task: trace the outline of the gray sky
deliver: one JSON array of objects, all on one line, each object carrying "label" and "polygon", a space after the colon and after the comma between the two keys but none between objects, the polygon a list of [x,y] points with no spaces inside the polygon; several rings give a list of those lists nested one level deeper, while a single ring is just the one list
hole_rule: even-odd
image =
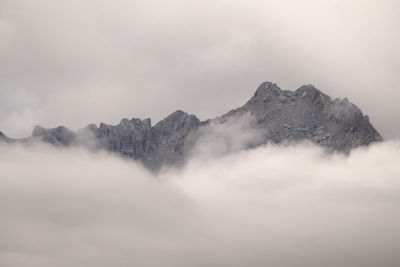
[{"label": "gray sky", "polygon": [[69,1],[41,0],[35,1],[1,0],[0,8],[0,130],[12,137],[29,136],[34,125],[39,124],[48,127],[64,125],[75,130],[92,122],[118,123],[122,117],[151,117],[154,123],[179,108],[204,119],[219,115],[244,103],[260,83],[267,80],[275,82],[283,89],[296,89],[302,85],[311,83],[333,97],[348,98],[370,116],[372,122],[385,138],[400,137],[400,124],[396,122],[400,112],[398,84],[400,84],[400,61],[399,0],[350,1],[328,0],[259,1],[219,0],[167,0],[107,1],[73,0]]}]

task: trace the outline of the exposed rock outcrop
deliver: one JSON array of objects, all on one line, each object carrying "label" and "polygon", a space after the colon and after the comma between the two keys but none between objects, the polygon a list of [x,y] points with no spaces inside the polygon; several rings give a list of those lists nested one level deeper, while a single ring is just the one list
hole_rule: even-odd
[{"label": "exposed rock outcrop", "polygon": [[35,140],[40,140],[44,142],[50,143],[54,145],[61,146],[68,146],[75,142],[77,134],[63,126],[60,126],[56,128],[50,129],[46,129],[40,126],[36,126],[33,131],[32,134],[32,139]]},{"label": "exposed rock outcrop", "polygon": [[178,164],[182,162],[188,150],[190,141],[195,139],[190,137],[195,133],[200,121],[196,116],[188,114],[182,111],[176,111],[152,127],[150,119],[141,120],[134,118],[130,120],[125,118],[121,120],[120,124],[114,126],[101,123],[99,128],[92,124],[79,131],[77,141],[92,149],[105,149],[109,151],[113,151],[136,160],[140,160],[148,167],[152,169],[157,169],[166,164]]},{"label": "exposed rock outcrop", "polygon": [[254,95],[245,105],[222,116],[219,120],[223,122],[231,117],[250,112],[256,119],[255,127],[265,129],[263,140],[278,143],[285,141],[309,140],[315,143],[329,148],[335,150],[347,152],[352,148],[362,145],[367,145],[372,142],[384,140],[370,123],[368,116],[364,116],[359,108],[346,99],[332,99],[311,85],[305,85],[294,91],[281,90],[277,85],[269,82],[265,82],[259,86]]}]

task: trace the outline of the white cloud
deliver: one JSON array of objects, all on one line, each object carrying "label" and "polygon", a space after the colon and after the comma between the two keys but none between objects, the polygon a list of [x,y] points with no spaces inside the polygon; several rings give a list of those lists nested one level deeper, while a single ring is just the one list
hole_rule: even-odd
[{"label": "white cloud", "polygon": [[0,208],[2,215],[0,226],[0,261],[2,266],[133,266],[384,266],[397,266],[400,262],[397,251],[400,217],[397,212],[400,204],[400,169],[398,162],[400,147],[399,142],[387,142],[352,151],[350,156],[324,154],[321,149],[310,145],[284,146],[270,146],[211,157],[193,158],[184,169],[171,169],[156,177],[135,163],[102,153],[94,154],[81,150],[59,150],[47,147],[1,147],[0,162]]}]

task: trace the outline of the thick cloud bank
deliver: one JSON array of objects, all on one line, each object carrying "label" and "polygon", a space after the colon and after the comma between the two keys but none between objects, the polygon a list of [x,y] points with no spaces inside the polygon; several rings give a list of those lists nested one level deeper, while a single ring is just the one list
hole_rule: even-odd
[{"label": "thick cloud bank", "polygon": [[371,147],[356,150],[348,157],[341,155],[326,156],[319,148],[309,145],[281,147],[270,146],[211,157],[200,157],[189,162],[184,169],[165,171],[155,177],[137,164],[106,154],[94,154],[81,150],[58,150],[47,147],[32,147],[28,149],[16,146],[0,147],[0,210],[2,217],[0,221],[0,265],[4,267],[38,266],[42,267],[131,266],[302,266],[346,266],[350,267],[367,266],[393,267],[399,265],[400,203],[400,143],[386,142]]}]

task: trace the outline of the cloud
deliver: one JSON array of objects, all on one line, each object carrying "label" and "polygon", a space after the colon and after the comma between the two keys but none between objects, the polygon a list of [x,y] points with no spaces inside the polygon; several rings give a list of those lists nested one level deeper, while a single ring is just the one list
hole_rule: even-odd
[{"label": "cloud", "polygon": [[[117,123],[124,117],[150,117],[156,122],[179,108],[197,115],[202,119],[218,116],[244,103],[262,81],[269,80],[277,83],[284,89],[297,89],[300,85],[311,83],[333,97],[348,98],[362,109],[385,137],[398,137],[400,129],[390,118],[400,113],[397,105],[399,80],[398,73],[399,19],[395,11],[399,9],[398,1],[322,1],[313,0],[299,1],[194,1],[171,0],[133,1],[46,1],[33,2],[16,0],[0,2],[0,130],[14,138],[29,135],[35,123],[52,128],[62,124],[75,130],[93,122]],[[39,104],[24,106],[26,95],[32,95]],[[18,124],[11,123],[10,119],[19,120]]]},{"label": "cloud", "polygon": [[250,113],[247,113],[229,117],[228,119],[224,118],[220,118],[217,120],[211,120],[208,126],[201,128],[193,150],[189,153],[194,157],[207,159],[222,156],[249,148],[256,147],[263,144],[263,136],[266,132],[261,129],[257,129],[254,125],[256,124],[255,119]]},{"label": "cloud", "polygon": [[396,266],[400,263],[398,234],[400,197],[399,168],[400,145],[396,140],[354,150],[348,157],[341,155],[326,155],[320,148],[307,144],[283,147],[270,145],[250,150],[239,150],[226,154],[212,152],[209,156],[194,157],[183,169],[169,169],[155,176],[134,162],[103,153],[92,153],[77,149],[58,149],[37,145],[29,148],[14,146],[0,146],[0,209],[2,216],[0,224],[0,263],[4,267],[24,266],[216,266]]}]

